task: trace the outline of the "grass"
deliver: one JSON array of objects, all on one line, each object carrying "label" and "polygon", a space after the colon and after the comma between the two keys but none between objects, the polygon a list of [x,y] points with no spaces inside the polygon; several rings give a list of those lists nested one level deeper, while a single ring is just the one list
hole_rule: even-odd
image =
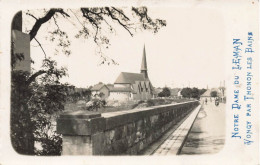
[{"label": "grass", "polygon": [[[107,106],[100,108],[96,111],[95,109],[92,111],[96,112],[105,113],[109,112],[113,112],[123,110],[129,110],[132,108],[116,107],[110,106]],[[69,103],[65,105],[65,110],[66,112],[73,111],[82,110],[86,110],[87,113],[86,106],[84,105],[79,105],[75,103]]]},{"label": "grass", "polygon": [[[119,111],[125,110],[129,110],[141,108],[155,106],[160,105],[164,105],[174,103],[179,103],[183,102],[190,101],[189,99],[184,99],[186,98],[180,99],[166,98],[160,99],[162,98],[157,98],[155,99],[150,99],[146,101],[138,101],[137,103],[125,104],[124,104],[121,106],[113,107],[115,106],[107,106],[100,108],[96,111],[95,109],[92,111],[96,112],[105,113]],[[65,106],[65,111],[67,112],[71,111],[84,110],[87,112],[85,104],[67,103]]]}]

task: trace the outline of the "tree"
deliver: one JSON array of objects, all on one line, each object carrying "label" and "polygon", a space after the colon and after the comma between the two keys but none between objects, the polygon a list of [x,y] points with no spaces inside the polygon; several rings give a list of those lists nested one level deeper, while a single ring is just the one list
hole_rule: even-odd
[{"label": "tree", "polygon": [[200,96],[207,91],[207,90],[203,88],[204,89],[200,89],[199,92],[199,94]]},{"label": "tree", "polygon": [[57,43],[56,54],[60,54],[58,53],[61,52],[67,55],[71,54],[70,46],[71,42],[69,34],[59,26],[59,21],[66,20],[81,29],[76,33],[74,37],[79,38],[88,39],[92,38],[97,45],[99,49],[96,53],[100,55],[102,59],[103,59],[101,63],[117,63],[113,60],[104,55],[102,50],[108,48],[110,44],[109,34],[116,34],[116,27],[120,27],[124,29],[132,37],[136,31],[148,30],[154,32],[152,33],[157,33],[160,28],[166,25],[166,21],[159,19],[152,19],[148,14],[148,9],[145,7],[133,7],[129,10],[126,8],[122,9],[114,7],[100,7],[98,8],[82,8],[79,10],[66,9],[68,10],[60,9],[51,9],[47,11],[45,10],[43,11],[45,14],[39,18],[34,11],[27,11],[26,14],[32,18],[35,22],[32,28],[27,28],[30,35],[30,39],[37,41],[40,46],[41,44],[36,38],[37,33],[42,25],[48,22],[54,24],[54,28],[49,31],[48,39],[52,42]]},{"label": "tree", "polygon": [[89,89],[84,89],[81,93],[82,97],[84,97],[88,102],[90,100],[91,96],[91,90]]},{"label": "tree", "polygon": [[199,89],[194,87],[193,89],[192,87],[191,93],[191,97],[194,98],[199,98],[200,94],[199,96]]},{"label": "tree", "polygon": [[185,98],[191,98],[192,89],[187,87],[188,88],[183,88],[181,92],[181,95]]},{"label": "tree", "polygon": [[89,105],[87,105],[87,110],[92,111],[96,110],[97,111],[99,110],[97,109],[104,108],[106,104],[106,101],[103,99],[99,98],[95,98],[93,99],[89,102]]},{"label": "tree", "polygon": [[83,99],[87,101],[89,101],[91,97],[91,91],[88,87],[88,89],[80,88],[74,88],[70,93],[68,99],[67,98],[68,102],[72,102],[75,103],[80,100],[84,100]]},{"label": "tree", "polygon": [[[27,11],[26,15],[36,20],[28,32],[31,41],[34,40],[38,43],[45,55],[45,59],[43,60],[41,69],[31,73],[14,70],[15,64],[19,61],[23,60],[23,55],[14,53],[13,44],[13,40],[11,46],[12,85],[11,98],[11,137],[13,146],[16,151],[21,154],[57,155],[61,153],[61,137],[57,134],[53,128],[53,121],[56,121],[55,117],[59,112],[63,111],[65,102],[71,88],[69,84],[61,84],[60,79],[66,75],[66,68],[57,68],[57,62],[48,57],[40,42],[36,37],[42,26],[47,23],[51,23],[55,25],[53,29],[45,36],[52,42],[58,43],[55,50],[58,55],[60,51],[64,54],[71,55],[70,44],[71,44],[70,37],[59,25],[59,20],[64,19],[68,22],[70,22],[69,18],[73,15],[81,28],[75,36],[77,38],[82,38],[86,39],[93,38],[93,40],[99,47],[106,48],[110,45],[109,40],[104,31],[109,31],[109,33],[115,33],[115,27],[118,26],[124,28],[132,37],[137,30],[148,30],[157,33],[160,28],[166,25],[166,21],[159,19],[152,19],[148,14],[148,9],[145,7],[131,8],[130,13],[128,13],[123,9],[112,7],[102,7],[98,8],[82,8],[79,10],[65,10],[58,8],[47,10],[43,10],[40,16],[31,11]],[[37,151],[34,146],[37,141],[41,143],[42,151]],[[101,56],[103,63],[110,60],[99,51],[99,55]],[[110,59],[111,63],[115,63],[114,59]],[[77,15],[81,12],[81,18]]]},{"label": "tree", "polygon": [[[58,145],[61,144],[61,139],[56,136],[56,132],[51,129],[53,126],[53,122],[55,119],[55,114],[56,114],[64,109],[64,104],[66,101],[66,97],[68,93],[71,86],[67,84],[62,84],[58,81],[62,76],[66,75],[66,71],[63,68],[55,70],[57,63],[46,58],[43,62],[42,71],[46,71],[46,74],[33,80],[32,81],[33,75],[28,79],[29,72],[16,71],[12,70],[12,75],[11,108],[11,137],[13,146],[18,153],[25,154],[37,154],[46,155],[50,154],[55,155],[60,154],[60,150]],[[43,150],[39,152],[34,147],[34,142],[42,142]]]},{"label": "tree", "polygon": [[186,87],[188,88],[183,88],[181,92],[182,96],[186,98],[194,98],[198,99],[200,96],[201,95],[207,90],[203,89],[199,89],[194,87],[195,88],[190,88]]},{"label": "tree", "polygon": [[163,92],[161,92],[157,95],[160,97],[169,97],[171,94],[170,89],[166,87],[164,87],[162,91]]},{"label": "tree", "polygon": [[210,97],[217,97],[218,95],[217,91],[211,91],[210,95],[212,96]]},{"label": "tree", "polygon": [[98,95],[101,99],[106,95],[102,92],[101,91]]}]

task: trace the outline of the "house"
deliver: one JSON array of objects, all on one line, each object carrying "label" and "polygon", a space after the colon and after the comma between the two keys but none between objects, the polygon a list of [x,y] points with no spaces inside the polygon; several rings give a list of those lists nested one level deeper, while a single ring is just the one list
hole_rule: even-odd
[{"label": "house", "polygon": [[91,89],[91,91],[92,97],[96,97],[97,96],[103,99],[107,98],[110,94],[110,92],[109,85],[107,85],[101,82],[97,83],[99,84],[94,85]]},{"label": "house", "polygon": [[207,98],[207,100],[211,99],[211,91],[212,90],[208,89],[200,96],[201,99],[206,100]]},{"label": "house", "polygon": [[181,90],[181,88],[178,92],[177,96],[178,98],[182,98]]},{"label": "house", "polygon": [[217,93],[217,97],[221,97],[220,98],[224,97],[221,90],[218,88],[211,88],[213,89],[208,89],[199,97],[203,100],[207,100],[205,99],[210,100],[211,100],[215,97],[211,97],[211,92],[216,91]]},{"label": "house", "polygon": [[141,66],[141,73],[137,73],[121,72],[115,81],[113,86],[109,88],[110,90],[110,94],[108,99],[113,100],[145,100],[150,99],[154,97],[154,89],[149,79],[147,66],[146,55],[145,47],[144,46],[143,52],[143,56]]},{"label": "house", "polygon": [[172,99],[173,98],[181,98],[182,97],[181,93],[181,89],[179,88],[173,88],[171,89],[170,90]]}]

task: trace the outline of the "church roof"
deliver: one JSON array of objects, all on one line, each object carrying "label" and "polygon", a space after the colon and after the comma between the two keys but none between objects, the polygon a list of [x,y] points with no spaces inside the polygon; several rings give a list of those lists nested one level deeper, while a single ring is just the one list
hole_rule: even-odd
[{"label": "church roof", "polygon": [[132,92],[132,89],[129,87],[111,87],[110,90],[112,92]]},{"label": "church roof", "polygon": [[134,84],[136,80],[137,81],[146,81],[146,80],[143,74],[139,73],[133,73],[125,72],[121,72],[119,76],[117,78],[115,82],[115,84]]}]

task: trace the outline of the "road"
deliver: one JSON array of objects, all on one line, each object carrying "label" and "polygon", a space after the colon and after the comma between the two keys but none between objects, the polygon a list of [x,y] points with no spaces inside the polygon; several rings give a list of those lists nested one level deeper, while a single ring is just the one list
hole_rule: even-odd
[{"label": "road", "polygon": [[197,117],[186,140],[182,149],[181,150],[180,155],[204,154],[210,154],[217,153],[223,148],[225,141],[225,104],[221,103],[216,107],[213,101],[212,102],[208,102],[207,105],[204,104]]}]

